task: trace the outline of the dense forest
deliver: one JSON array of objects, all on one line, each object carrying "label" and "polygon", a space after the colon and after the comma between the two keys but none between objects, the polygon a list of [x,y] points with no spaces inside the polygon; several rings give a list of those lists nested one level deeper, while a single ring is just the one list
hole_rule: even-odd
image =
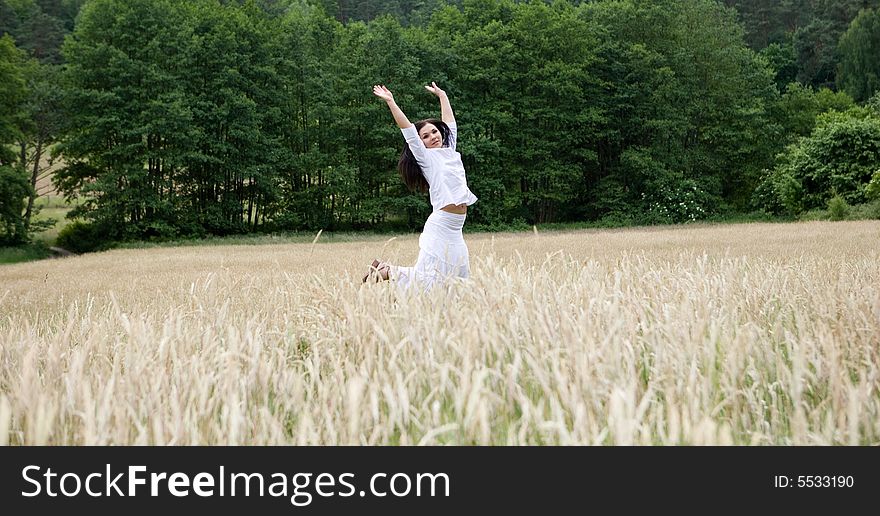
[{"label": "dense forest", "polygon": [[50,156],[66,165],[54,175],[55,185],[74,205],[62,237],[86,247],[105,241],[317,229],[419,228],[431,209],[424,194],[407,192],[395,169],[403,141],[384,104],[371,95],[372,84],[386,84],[412,120],[439,115],[439,106],[422,85],[435,81],[448,92],[460,126],[459,146],[477,202],[469,213],[470,228],[499,229],[525,224],[596,221],[612,224],[678,223],[759,211],[788,218],[832,206],[867,206],[880,216],[880,0],[657,0],[558,1],[471,0],[0,0],[0,243],[25,243],[42,225],[33,221],[35,188],[43,160]]}]

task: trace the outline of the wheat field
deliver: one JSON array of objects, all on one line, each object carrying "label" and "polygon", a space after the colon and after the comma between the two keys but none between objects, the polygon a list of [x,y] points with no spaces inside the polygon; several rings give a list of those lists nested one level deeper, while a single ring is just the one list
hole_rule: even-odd
[{"label": "wheat field", "polygon": [[122,250],[0,267],[0,445],[228,445],[272,444],[703,445],[875,445],[880,444],[880,221],[730,225],[465,235],[471,251],[472,279],[423,292],[399,292],[392,283],[360,284],[365,265],[375,256],[410,265],[417,255],[417,235],[339,243],[312,243]]}]

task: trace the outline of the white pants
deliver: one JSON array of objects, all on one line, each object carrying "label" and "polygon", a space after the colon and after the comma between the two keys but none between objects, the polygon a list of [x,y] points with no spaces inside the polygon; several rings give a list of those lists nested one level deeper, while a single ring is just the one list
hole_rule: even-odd
[{"label": "white pants", "polygon": [[466,216],[438,210],[433,212],[427,220],[419,240],[420,251],[414,267],[392,266],[390,269],[391,279],[395,280],[400,288],[407,288],[416,285],[427,289],[449,278],[467,278],[469,274],[469,253],[461,232]]}]

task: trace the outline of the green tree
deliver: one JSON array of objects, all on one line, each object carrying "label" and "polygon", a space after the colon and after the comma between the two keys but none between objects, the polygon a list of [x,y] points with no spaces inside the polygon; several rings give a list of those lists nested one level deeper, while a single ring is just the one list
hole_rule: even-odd
[{"label": "green tree", "polygon": [[54,176],[59,190],[71,197],[82,197],[83,201],[68,216],[86,218],[103,227],[109,239],[148,235],[153,232],[170,233],[169,222],[175,219],[174,198],[180,190],[172,183],[181,163],[181,152],[177,145],[196,136],[188,122],[193,118],[183,96],[180,56],[184,38],[188,36],[186,18],[178,3],[166,0],[124,2],[117,0],[94,0],[83,7],[76,30],[63,48],[67,60],[66,131],[60,148],[69,165]]},{"label": "green tree", "polygon": [[793,82],[788,85],[784,93],[772,107],[771,112],[771,119],[780,126],[781,132],[780,144],[783,146],[793,142],[798,138],[810,135],[815,127],[817,116],[832,110],[843,112],[855,106],[853,99],[844,92],[835,92],[827,88],[822,88],[818,90]]},{"label": "green tree", "polygon": [[[48,90],[57,93],[57,87],[46,82],[47,76],[41,72],[48,67],[26,57],[25,53],[16,48],[8,34],[0,39],[0,220],[3,226],[0,230],[0,242],[7,244],[18,244],[28,242],[31,234],[49,227],[55,221],[44,221],[32,224],[32,216],[37,212],[34,206],[36,177],[39,171],[39,157],[53,137],[57,126],[57,108],[49,99]],[[35,160],[31,179],[27,177],[30,160]],[[19,153],[12,152],[14,144],[18,146]]]},{"label": "green tree", "polygon": [[834,87],[836,62],[835,57],[836,44],[839,33],[835,33],[832,21],[817,18],[807,25],[796,30],[793,35],[793,44],[798,57],[798,71],[797,80],[803,84],[811,85],[815,87]]},{"label": "green tree", "polygon": [[18,49],[10,35],[0,37],[0,166],[13,164],[17,158],[8,146],[14,142],[19,134],[18,119],[21,106],[27,93],[24,71],[25,59],[24,53]]},{"label": "green tree", "polygon": [[725,0],[725,4],[736,8],[739,17],[746,31],[746,42],[752,49],[759,50],[774,42],[779,42],[784,38],[785,28],[782,20],[786,10],[784,2],[761,0]]},{"label": "green tree", "polygon": [[63,20],[46,12],[44,6],[51,9],[54,2],[27,0],[12,1],[8,0],[0,0],[0,35],[6,32],[12,35],[15,39],[19,48],[36,58],[45,63],[59,64],[61,60],[60,48],[67,30]]},{"label": "green tree", "polygon": [[397,159],[403,144],[402,136],[390,117],[384,104],[378,101],[372,93],[371,86],[375,84],[386,84],[395,94],[395,99],[413,122],[425,117],[427,108],[435,118],[439,108],[431,102],[430,96],[423,87],[424,79],[419,79],[420,65],[415,52],[415,44],[397,20],[389,16],[379,18],[368,24],[352,23],[345,28],[334,59],[336,64],[332,69],[337,102],[332,111],[340,125],[334,125],[333,130],[345,151],[340,164],[343,168],[334,171],[335,180],[350,176],[354,181],[342,180],[350,195],[345,216],[353,226],[358,227],[385,222],[390,210],[401,211],[420,198],[420,193],[412,197],[405,190],[396,170]]},{"label": "green tree", "polygon": [[584,171],[594,168],[597,158],[593,144],[598,135],[598,126],[602,116],[601,109],[588,101],[600,95],[601,83],[592,70],[599,60],[595,50],[598,45],[599,26],[581,15],[566,2],[557,2],[550,6],[536,2],[518,5],[510,25],[513,35],[513,51],[509,57],[508,72],[512,79],[509,94],[517,130],[512,130],[505,145],[521,154],[510,161],[508,171],[518,177],[522,216],[530,223],[551,222],[567,215],[566,209],[584,188]]},{"label": "green tree", "polygon": [[511,74],[526,74],[529,70],[515,70],[503,56],[513,54],[515,45],[509,24],[512,18],[513,3],[488,0],[469,0],[460,8],[451,6],[437,12],[432,16],[425,39],[436,52],[429,52],[426,56],[438,82],[449,94],[459,128],[458,148],[468,175],[469,186],[479,199],[469,214],[473,221],[489,225],[509,222],[521,208],[521,199],[518,192],[518,176],[507,171],[513,152],[509,140],[518,136],[514,104],[526,100],[515,98],[519,93]]},{"label": "green tree", "polygon": [[[761,169],[772,163],[772,148],[766,144],[775,129],[768,123],[767,110],[776,97],[772,72],[763,60],[745,46],[733,12],[711,1],[679,2],[620,2],[591,4],[586,7],[608,27],[614,43],[609,52],[609,65],[603,72],[605,81],[611,85],[610,117],[601,142],[599,161],[607,168],[600,179],[598,191],[612,199],[609,210],[630,212],[657,204],[692,205],[687,218],[729,206],[743,209],[759,179]],[[653,219],[658,210],[649,210]]]},{"label": "green tree", "polygon": [[278,198],[266,210],[270,228],[289,229],[335,228],[348,210],[354,187],[353,171],[344,158],[346,151],[340,133],[347,118],[337,110],[338,98],[335,74],[332,67],[336,65],[337,52],[344,28],[315,7],[304,6],[289,11],[282,20],[281,37],[284,57],[281,72],[285,87],[278,93],[283,95],[283,121],[280,127],[281,144],[277,148],[279,159],[277,174]]},{"label": "green tree", "polygon": [[423,59],[431,64],[434,76],[449,77],[445,87],[451,96],[462,136],[459,145],[468,172],[471,188],[480,199],[473,211],[474,221],[490,225],[517,219],[532,223],[562,220],[573,215],[571,208],[585,187],[586,170],[595,164],[596,154],[592,147],[599,119],[598,108],[591,102],[602,90],[590,68],[597,62],[596,48],[598,44],[597,24],[580,15],[579,10],[565,1],[549,5],[539,2],[518,4],[509,1],[467,0],[460,10],[450,7],[435,14],[428,29],[426,42],[433,51]]},{"label": "green tree", "polygon": [[838,85],[859,102],[865,101],[880,89],[880,42],[880,9],[865,9],[853,20],[848,29],[842,36],[839,43],[840,61],[837,78]]},{"label": "green tree", "polygon": [[779,91],[784,91],[787,85],[795,81],[798,72],[797,65],[797,56],[791,41],[787,41],[780,43],[772,43],[761,50],[759,53],[767,62],[770,68],[774,71],[776,84]]},{"label": "green tree", "polygon": [[183,101],[193,120],[187,125],[194,134],[186,142],[187,153],[174,180],[183,182],[187,202],[179,208],[184,212],[196,214],[195,222],[211,234],[224,234],[242,232],[254,227],[263,206],[274,203],[279,141],[278,137],[284,101],[284,83],[279,72],[279,56],[283,50],[278,46],[279,28],[265,13],[252,4],[218,9],[215,1],[188,2],[186,19],[191,20],[192,34],[180,63],[184,66]]},{"label": "green tree", "polygon": [[19,166],[28,171],[30,190],[24,216],[24,225],[27,232],[46,229],[54,224],[54,220],[44,221],[40,224],[32,224],[34,217],[38,212],[35,202],[38,195],[37,183],[40,178],[46,175],[48,169],[44,159],[50,147],[56,140],[61,129],[62,119],[62,111],[61,100],[62,92],[60,84],[61,76],[59,66],[43,64],[31,58],[24,68],[24,72],[28,93],[19,112],[18,123],[20,129],[17,144],[19,151]]},{"label": "green tree", "polygon": [[782,208],[795,215],[803,210],[824,207],[832,197],[839,196],[852,206],[867,201],[867,190],[873,176],[880,167],[880,119],[870,110],[863,108],[853,108],[843,113],[831,111],[818,117],[816,127],[810,135],[789,146],[777,159],[777,164],[757,192],[756,201],[769,211],[778,213]]},{"label": "green tree", "polygon": [[18,125],[19,112],[27,94],[24,69],[25,63],[25,54],[16,47],[11,37],[7,35],[0,38],[0,245],[25,243],[27,239],[27,232],[22,214],[24,207],[24,201],[30,193],[27,180],[22,169],[16,162],[16,156],[9,146],[21,135]]},{"label": "green tree", "polygon": [[[753,50],[762,51],[775,43],[786,47],[790,42],[796,55],[796,78],[800,83],[817,88],[826,87],[834,89],[837,70],[842,55],[837,42],[861,9],[880,7],[880,0],[725,0],[725,4],[735,7],[744,26],[746,41]],[[788,84],[785,78],[779,85]],[[768,53],[779,55],[773,49]]]},{"label": "green tree", "polygon": [[84,6],[75,32],[64,48],[69,64],[68,128],[61,148],[70,165],[57,175],[57,184],[66,194],[84,196],[84,202],[72,212],[107,227],[109,238],[161,237],[182,234],[226,234],[253,229],[264,205],[273,203],[279,129],[283,88],[278,72],[277,30],[264,12],[252,4],[223,6],[215,1],[185,2],[181,0],[130,1],[96,0]]},{"label": "green tree", "polygon": [[26,243],[28,239],[28,234],[22,214],[25,206],[25,199],[29,197],[31,190],[25,174],[21,169],[9,166],[0,165],[0,245],[16,245]]}]

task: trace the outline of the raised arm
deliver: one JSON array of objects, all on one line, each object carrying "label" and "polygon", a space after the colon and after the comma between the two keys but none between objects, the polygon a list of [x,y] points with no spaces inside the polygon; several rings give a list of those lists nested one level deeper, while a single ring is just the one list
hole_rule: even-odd
[{"label": "raised arm", "polygon": [[393,95],[385,86],[379,85],[375,85],[372,92],[378,97],[385,100],[390,110],[395,121],[400,129],[405,129],[412,126],[411,123],[399,107],[394,100]]},{"label": "raised arm", "polygon": [[454,115],[449,101],[446,92],[437,86],[435,82],[431,82],[431,86],[425,86],[425,88],[439,98],[441,105],[441,120],[448,125],[455,123]]},{"label": "raised arm", "polygon": [[420,139],[415,127],[397,105],[393,98],[392,93],[384,86],[376,85],[373,90],[374,94],[385,101],[390,109],[396,123],[401,130],[409,148],[419,165],[423,166],[427,165],[426,149],[424,144]]}]

